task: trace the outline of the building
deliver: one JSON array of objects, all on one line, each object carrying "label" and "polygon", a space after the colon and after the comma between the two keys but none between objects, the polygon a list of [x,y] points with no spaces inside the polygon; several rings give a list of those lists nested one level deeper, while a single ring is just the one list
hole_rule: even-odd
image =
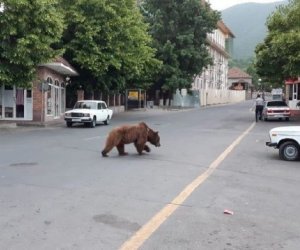
[{"label": "building", "polygon": [[200,74],[196,76],[192,84],[192,88],[193,92],[199,93],[200,103],[201,106],[229,103],[239,102],[245,100],[245,92],[239,92],[229,89],[230,85],[228,82],[228,64],[230,56],[232,53],[234,35],[231,31],[225,24],[222,20],[217,23],[217,29],[213,32],[207,35],[207,40],[209,45],[208,49],[211,56],[213,60],[213,64],[209,66]]},{"label": "building", "polygon": [[37,77],[33,82],[31,88],[26,89],[15,86],[8,86],[0,85],[0,121],[38,122],[42,123],[60,118],[65,111],[66,95],[66,85],[68,84],[70,77],[78,75],[78,73],[71,67],[67,61],[60,57],[49,63],[45,63],[38,66],[37,71]]},{"label": "building", "polygon": [[240,69],[236,67],[232,67],[234,68],[230,68],[228,72],[228,81],[229,87],[230,89],[239,90],[247,90],[253,86],[252,83],[252,76]]},{"label": "building", "polygon": [[251,95],[253,87],[252,80],[252,76],[240,69],[236,67],[232,67],[234,68],[230,68],[228,72],[228,84],[230,89],[239,91],[244,90],[246,95],[246,99],[251,99]]},{"label": "building", "polygon": [[204,70],[202,74],[196,77],[192,86],[193,90],[197,90],[218,89],[228,89],[228,61],[230,57],[230,52],[232,51],[232,47],[234,35],[230,30],[222,21],[218,21],[217,28],[214,32],[207,35],[207,40],[209,44],[209,52],[213,60],[213,65],[208,66],[208,68]]}]

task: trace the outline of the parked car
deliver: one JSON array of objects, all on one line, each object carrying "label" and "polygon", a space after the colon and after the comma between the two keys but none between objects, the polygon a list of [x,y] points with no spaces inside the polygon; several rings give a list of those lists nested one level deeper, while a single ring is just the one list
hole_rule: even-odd
[{"label": "parked car", "polygon": [[267,146],[277,148],[279,149],[279,155],[281,159],[289,161],[294,161],[300,158],[300,126],[286,126],[284,127],[277,127],[270,130],[269,133],[270,141],[265,143]]},{"label": "parked car", "polygon": [[109,109],[104,101],[92,100],[83,100],[76,102],[73,109],[68,111],[64,113],[64,119],[66,122],[67,127],[71,127],[74,123],[82,123],[91,127],[95,127],[97,125],[95,124],[103,123],[106,125],[108,125],[111,119],[113,114],[113,110]]},{"label": "parked car", "polygon": [[280,119],[280,120],[284,119],[288,121],[290,118],[291,114],[290,109],[286,103],[283,101],[273,100],[271,101],[266,101],[264,107],[262,114],[262,119],[266,121],[266,120],[271,119]]}]

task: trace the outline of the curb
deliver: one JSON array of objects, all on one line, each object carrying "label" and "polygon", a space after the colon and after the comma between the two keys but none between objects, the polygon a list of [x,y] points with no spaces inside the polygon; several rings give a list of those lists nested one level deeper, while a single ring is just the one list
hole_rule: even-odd
[{"label": "curb", "polygon": [[6,129],[17,128],[17,124],[15,123],[0,123],[0,129]]}]

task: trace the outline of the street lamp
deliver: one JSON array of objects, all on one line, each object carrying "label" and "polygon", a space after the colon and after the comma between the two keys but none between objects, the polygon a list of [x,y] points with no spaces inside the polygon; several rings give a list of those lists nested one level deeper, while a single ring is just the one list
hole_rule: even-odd
[{"label": "street lamp", "polygon": [[261,90],[261,83],[262,79],[260,77],[258,80],[258,90]]},{"label": "street lamp", "polygon": [[0,3],[0,12],[3,12],[4,10],[4,4],[2,3]]}]

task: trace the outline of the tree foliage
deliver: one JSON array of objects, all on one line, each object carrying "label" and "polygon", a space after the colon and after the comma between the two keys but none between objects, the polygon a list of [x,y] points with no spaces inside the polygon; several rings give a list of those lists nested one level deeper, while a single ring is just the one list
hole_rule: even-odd
[{"label": "tree foliage", "polygon": [[63,15],[57,11],[57,0],[2,0],[1,3],[4,8],[0,13],[0,84],[28,87],[36,76],[36,69],[39,64],[47,62],[52,59],[63,52],[52,48],[52,46],[60,40],[64,28],[63,19]]},{"label": "tree foliage", "polygon": [[62,0],[62,7],[66,13],[67,28],[63,37],[63,45],[66,49],[65,57],[79,70],[80,77],[78,80],[87,87],[106,91],[111,90],[122,90],[131,85],[141,85],[145,84],[152,74],[159,66],[160,62],[154,58],[155,54],[155,50],[151,47],[151,38],[147,32],[147,27],[137,7],[135,0]]},{"label": "tree foliage", "polygon": [[155,0],[145,0],[141,2],[141,7],[147,21],[150,25],[150,33],[153,37],[154,41],[154,46],[157,50],[157,58],[163,62],[163,66],[160,71],[155,82],[156,89],[162,88],[171,92],[178,88],[190,88],[194,78],[198,74],[200,74],[205,67],[212,63],[207,47],[207,34],[212,32],[217,27],[217,22],[220,18],[219,12],[212,10],[208,4],[203,4],[198,0],[169,0],[165,1]]},{"label": "tree foliage", "polygon": [[262,77],[264,80],[275,83],[281,84],[284,79],[291,77],[295,77],[300,75],[300,0],[290,0],[288,5],[279,7],[267,20],[268,33],[263,43],[257,45],[256,50],[256,62],[255,64],[258,75]]}]

